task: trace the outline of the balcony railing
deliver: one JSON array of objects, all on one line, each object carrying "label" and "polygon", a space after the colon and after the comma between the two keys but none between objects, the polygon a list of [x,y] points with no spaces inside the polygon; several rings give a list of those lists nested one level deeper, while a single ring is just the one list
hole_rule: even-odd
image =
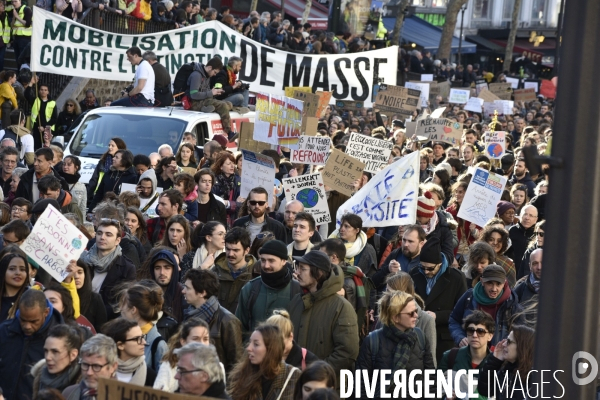
[{"label": "balcony railing", "polygon": [[127,15],[123,15],[113,12],[95,9],[91,9],[83,15],[80,22],[84,25],[112,33],[123,34],[131,34],[154,33],[170,30],[175,28],[174,23],[167,23],[152,21],[146,21]]}]

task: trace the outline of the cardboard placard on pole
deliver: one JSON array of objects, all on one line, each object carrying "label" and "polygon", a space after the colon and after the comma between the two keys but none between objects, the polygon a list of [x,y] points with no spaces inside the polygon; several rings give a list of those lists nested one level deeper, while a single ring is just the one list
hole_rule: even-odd
[{"label": "cardboard placard on pole", "polygon": [[337,149],[333,149],[323,170],[322,171],[323,181],[325,185],[332,189],[348,196],[352,196],[354,189],[353,183],[361,177],[365,164],[358,159],[347,154]]},{"label": "cardboard placard on pole", "polygon": [[481,90],[477,97],[484,100],[484,102],[493,102],[496,100],[500,100],[500,98],[493,93],[491,92],[487,89],[482,89],[484,90]]},{"label": "cardboard placard on pole", "polygon": [[388,85],[380,85],[374,106],[383,112],[392,112],[407,116],[411,116],[419,105],[420,97],[420,92],[417,90],[409,89],[404,87]]},{"label": "cardboard placard on pole", "polygon": [[500,98],[498,99],[505,100],[510,100],[512,95],[512,84],[508,82],[504,83],[504,82],[500,83],[493,83],[489,84],[489,90],[494,94]]},{"label": "cardboard placard on pole", "polygon": [[272,158],[261,154],[242,149],[242,168],[240,194],[241,197],[246,198],[251,190],[256,187],[262,187],[267,191],[268,195],[269,204],[271,204],[271,200],[273,196],[273,190],[275,182],[275,164]]},{"label": "cardboard placard on pole", "polygon": [[432,141],[439,141],[448,143],[454,146],[460,144],[463,132],[462,124],[443,118],[433,119],[435,118],[424,118],[417,121],[416,135],[426,137]]},{"label": "cardboard placard on pole", "polygon": [[253,139],[254,123],[245,121],[246,122],[241,122],[239,148],[247,150],[258,153],[265,149],[271,149],[271,145],[267,143],[261,142]]},{"label": "cardboard placard on pole", "polygon": [[287,87],[283,90],[285,91],[285,96],[288,97],[293,97],[294,92],[297,91],[301,91],[309,93],[312,93],[312,88],[310,87]]},{"label": "cardboard placard on pole", "polygon": [[[186,395],[178,393],[172,393],[154,389],[147,387],[121,382],[115,379],[110,379],[100,378],[98,384],[98,394],[97,399],[124,400],[142,399],[153,400],[217,400],[211,397]],[[76,390],[80,390],[78,387]]]}]

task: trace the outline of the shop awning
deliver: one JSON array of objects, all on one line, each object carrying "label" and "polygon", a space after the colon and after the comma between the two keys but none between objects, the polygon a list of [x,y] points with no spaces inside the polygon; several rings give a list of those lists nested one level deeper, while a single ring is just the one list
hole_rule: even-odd
[{"label": "shop awning", "polygon": [[505,48],[481,36],[477,35],[467,35],[466,38],[467,40],[476,44],[495,53],[504,54]]},{"label": "shop awning", "polygon": [[[525,55],[534,62],[541,63],[544,57],[554,56],[556,48],[556,38],[548,38],[535,47],[533,42],[529,42],[529,39],[516,39],[513,49],[513,53]],[[491,39],[491,41],[505,48],[507,40]]]},{"label": "shop awning", "polygon": [[[418,17],[412,16],[405,19],[403,25],[401,35],[401,39],[403,43],[413,43],[422,48],[429,51],[433,54],[437,53],[440,41],[442,30]],[[476,53],[476,45],[463,40],[460,52],[463,54]],[[396,18],[383,18],[383,22],[389,33],[393,30]],[[459,46],[459,38],[453,36],[452,41],[452,54],[457,54]]]}]

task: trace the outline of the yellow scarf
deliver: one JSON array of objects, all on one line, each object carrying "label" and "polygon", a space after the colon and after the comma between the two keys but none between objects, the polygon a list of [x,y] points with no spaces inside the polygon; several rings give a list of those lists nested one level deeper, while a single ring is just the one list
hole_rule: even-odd
[{"label": "yellow scarf", "polygon": [[145,335],[153,328],[154,324],[155,323],[149,322],[143,326],[141,326],[142,333]]}]

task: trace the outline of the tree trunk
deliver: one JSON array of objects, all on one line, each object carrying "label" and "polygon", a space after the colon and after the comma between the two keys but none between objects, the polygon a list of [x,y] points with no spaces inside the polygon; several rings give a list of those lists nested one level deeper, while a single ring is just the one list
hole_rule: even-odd
[{"label": "tree trunk", "polygon": [[507,42],[505,52],[505,56],[503,66],[503,71],[510,71],[510,68],[512,60],[514,43],[516,38],[519,21],[519,15],[521,7],[522,0],[515,0],[513,11],[512,15],[511,28]]},{"label": "tree trunk", "polygon": [[445,24],[442,29],[442,34],[440,39],[440,43],[438,48],[437,59],[446,59],[450,61],[453,34],[456,27],[458,14],[462,6],[468,2],[468,0],[449,0],[447,7]]},{"label": "tree trunk", "polygon": [[398,14],[397,13],[395,24],[393,30],[393,35],[391,39],[391,43],[401,46],[400,39],[401,41],[401,32],[403,24],[404,18],[404,12],[409,3],[410,0],[403,0],[400,4]]},{"label": "tree trunk", "polygon": [[310,13],[312,2],[312,0],[306,0],[305,8],[302,17],[302,24],[305,24],[307,21]]},{"label": "tree trunk", "polygon": [[258,0],[252,0],[251,4],[250,11],[256,11],[257,7]]}]

